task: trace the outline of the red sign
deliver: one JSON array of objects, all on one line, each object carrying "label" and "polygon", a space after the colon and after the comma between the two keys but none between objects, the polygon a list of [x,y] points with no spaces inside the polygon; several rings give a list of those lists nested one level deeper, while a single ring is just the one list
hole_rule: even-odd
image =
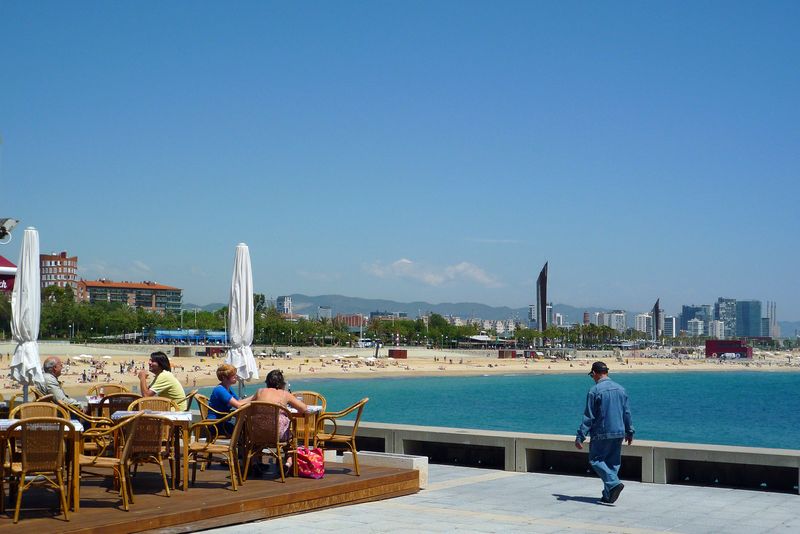
[{"label": "red sign", "polygon": [[14,286],[15,276],[11,275],[0,274],[0,291],[11,292]]},{"label": "red sign", "polygon": [[14,286],[15,276],[18,268],[11,262],[0,255],[0,291],[11,292]]}]

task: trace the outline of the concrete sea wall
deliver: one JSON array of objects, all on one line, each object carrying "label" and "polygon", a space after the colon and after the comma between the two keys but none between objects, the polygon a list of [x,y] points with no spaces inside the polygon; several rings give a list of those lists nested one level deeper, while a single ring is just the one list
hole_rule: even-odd
[{"label": "concrete sea wall", "polygon": [[[587,461],[588,446],[581,450],[574,448],[574,436],[539,434],[362,422],[358,430],[358,449],[428,457],[431,463],[461,465],[522,472],[541,472],[593,476]],[[800,450],[791,450],[635,440],[631,446],[623,445],[623,461],[620,478],[651,483],[714,486],[797,493],[800,485]],[[350,421],[338,421],[340,430],[353,428]]]}]

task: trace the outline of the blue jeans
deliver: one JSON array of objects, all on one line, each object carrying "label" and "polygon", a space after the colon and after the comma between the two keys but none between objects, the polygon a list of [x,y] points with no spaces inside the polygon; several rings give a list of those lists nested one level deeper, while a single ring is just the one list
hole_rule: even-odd
[{"label": "blue jeans", "polygon": [[616,438],[614,439],[591,439],[590,443],[589,460],[590,465],[598,475],[604,483],[603,496],[609,498],[609,491],[620,483],[618,476],[618,472],[621,464],[621,454],[622,438]]}]

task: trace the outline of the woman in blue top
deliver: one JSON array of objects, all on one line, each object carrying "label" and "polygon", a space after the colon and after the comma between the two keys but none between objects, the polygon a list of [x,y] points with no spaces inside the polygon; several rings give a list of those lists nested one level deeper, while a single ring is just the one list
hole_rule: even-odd
[{"label": "woman in blue top", "polygon": [[[218,367],[216,374],[221,383],[215,387],[209,399],[209,405],[212,409],[225,414],[249,403],[251,397],[240,400],[232,390],[232,386],[237,382],[237,372],[236,368],[229,364],[223,364]],[[230,436],[233,430],[234,424],[232,421],[228,420],[219,427],[220,433]],[[222,417],[213,411],[209,411],[208,419],[216,419]]]}]

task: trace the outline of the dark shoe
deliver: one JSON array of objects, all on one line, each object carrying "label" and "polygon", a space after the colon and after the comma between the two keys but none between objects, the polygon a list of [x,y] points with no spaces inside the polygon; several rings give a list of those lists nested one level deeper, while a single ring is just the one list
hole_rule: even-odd
[{"label": "dark shoe", "polygon": [[609,503],[615,503],[619,497],[620,494],[624,488],[624,483],[620,483],[611,489],[609,493]]},{"label": "dark shoe", "polygon": [[602,495],[600,499],[600,502],[603,503],[610,504],[610,500],[604,495]]}]

